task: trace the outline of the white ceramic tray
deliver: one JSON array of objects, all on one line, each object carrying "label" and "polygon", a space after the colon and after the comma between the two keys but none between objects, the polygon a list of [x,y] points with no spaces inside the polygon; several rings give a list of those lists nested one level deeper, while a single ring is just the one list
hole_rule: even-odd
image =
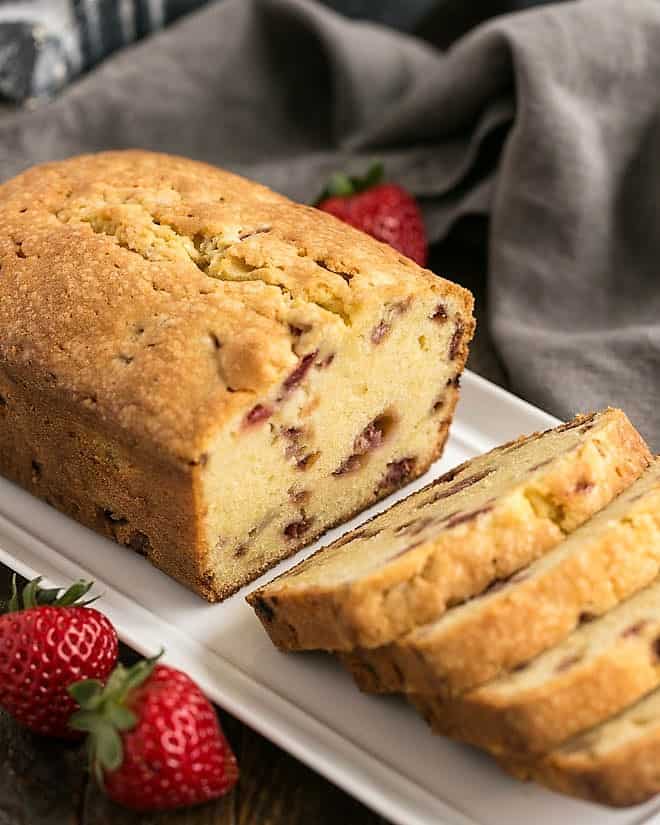
[{"label": "white ceramic tray", "polygon": [[[149,565],[135,553],[105,540],[0,478],[0,560],[27,577],[41,573],[52,583],[61,584],[81,576],[95,579],[103,597],[98,604],[114,621],[123,640],[143,653],[153,653],[165,644],[167,661],[191,674],[214,701],[396,824],[407,825],[628,825],[660,820],[660,800],[621,813],[575,801],[508,779],[489,759],[472,750],[431,735],[422,720],[399,698],[362,696],[332,657],[321,654],[285,655],[275,651],[240,592],[220,605],[208,605]],[[322,539],[326,543],[464,459],[524,433],[554,425],[555,419],[474,375],[465,374],[460,405],[445,455],[424,478]],[[264,582],[314,550],[313,546],[264,576]]]}]

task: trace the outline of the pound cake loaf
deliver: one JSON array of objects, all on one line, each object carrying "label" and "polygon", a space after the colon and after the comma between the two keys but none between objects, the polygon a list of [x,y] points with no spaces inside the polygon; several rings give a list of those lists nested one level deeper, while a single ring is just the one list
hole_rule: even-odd
[{"label": "pound cake loaf", "polygon": [[567,739],[602,722],[636,701],[660,684],[660,578],[654,583],[601,617],[584,623],[562,643],[544,653],[529,663],[480,687],[452,699],[420,694],[409,694],[409,699],[427,720],[435,732],[484,748],[494,754],[517,759],[531,758],[554,748]]},{"label": "pound cake loaf", "polygon": [[389,247],[311,207],[297,205],[266,188],[210,166],[180,158],[128,150],[87,156],[34,168],[0,187],[0,472],[88,526],[128,546],[211,601],[223,598],[315,537],[421,474],[443,450],[473,329],[472,298],[467,291],[424,270]]},{"label": "pound cake loaf", "polygon": [[635,805],[643,802],[660,792],[660,690],[659,688],[618,715],[585,733],[570,740],[540,760],[522,768],[518,765],[506,765],[514,775],[532,778],[554,790],[601,804],[619,807]]},{"label": "pound cake loaf", "polygon": [[485,593],[451,609],[436,622],[421,626],[389,645],[376,649],[360,649],[342,655],[342,661],[353,673],[361,689],[380,692],[410,692],[455,696],[524,663],[563,640],[582,622],[599,616],[647,585],[660,574],[660,459],[656,459],[646,472],[614,501],[569,536],[553,550],[507,579],[494,582]]},{"label": "pound cake loaf", "polygon": [[[505,579],[553,547],[628,486],[648,467],[651,457],[647,447],[621,410],[608,409],[498,448],[460,466],[293,568],[248,597],[274,643],[282,649],[326,649],[342,651],[381,646],[442,614],[448,607],[480,593],[495,581]],[[385,662],[396,667],[396,661],[386,656]]]}]

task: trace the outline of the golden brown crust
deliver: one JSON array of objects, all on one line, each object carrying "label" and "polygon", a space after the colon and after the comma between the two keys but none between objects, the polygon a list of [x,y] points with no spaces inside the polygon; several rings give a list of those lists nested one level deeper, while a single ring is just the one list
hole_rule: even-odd
[{"label": "golden brown crust", "polygon": [[655,650],[660,631],[660,583],[655,583],[601,618],[582,626],[562,644],[539,657],[527,667],[457,697],[445,699],[429,695],[409,694],[408,698],[436,732],[478,746],[506,758],[523,759],[549,751],[570,737],[604,721],[658,686],[660,682],[660,661]]},{"label": "golden brown crust", "polygon": [[574,738],[537,761],[525,762],[502,760],[501,764],[507,771],[520,778],[532,779],[563,793],[609,806],[622,807],[640,804],[660,792],[660,692],[656,690],[624,712],[581,736]]},{"label": "golden brown crust", "polygon": [[612,807],[627,807],[640,804],[660,793],[660,734],[654,740],[638,746],[631,746],[605,762],[597,764],[560,759],[554,756],[531,768],[529,777],[559,792]]},{"label": "golden brown crust", "polygon": [[573,676],[568,673],[563,684],[550,691],[539,692],[536,702],[531,693],[517,704],[499,706],[479,700],[477,688],[464,695],[446,699],[420,694],[407,694],[408,698],[436,733],[475,745],[503,758],[529,758],[544,752],[584,729],[601,722],[658,685],[660,674],[647,646],[642,650],[625,650],[626,656],[621,659],[611,656],[595,665],[591,672],[580,671]]},{"label": "golden brown crust", "polygon": [[[147,151],[105,152],[35,167],[0,187],[0,327],[0,362],[55,383],[76,404],[93,403],[99,417],[113,423],[123,434],[146,441],[154,451],[179,460],[198,461],[212,435],[280,383],[298,363],[297,339],[290,329],[301,310],[313,311],[319,327],[341,326],[365,307],[408,296],[413,285],[452,297],[464,308],[467,325],[471,316],[471,296],[465,290],[422,269],[387,246],[313,208],[295,204],[264,187],[202,163]],[[463,357],[470,339],[466,334],[461,345]]]},{"label": "golden brown crust", "polygon": [[[643,471],[650,460],[649,450],[623,413],[613,410],[602,413],[593,437],[588,430],[579,451],[557,457],[545,468],[539,470],[528,490],[522,485],[488,505],[488,512],[433,535],[413,552],[398,554],[370,574],[340,582],[299,587],[295,581],[296,572],[315,563],[316,556],[250,595],[247,600],[254,606],[273,642],[282,649],[322,648],[349,652],[358,647],[377,649],[343,656],[363,689],[402,689],[399,664],[390,653],[392,647],[376,647],[441,614],[448,604],[461,601],[484,590],[493,579],[506,577],[558,543],[566,532],[575,528],[608,502]],[[396,507],[410,507],[435,485],[431,485]],[[504,450],[514,448],[526,442],[526,438],[487,454],[495,458]],[[589,418],[577,418],[571,427],[588,426]],[[371,527],[369,522],[356,530],[358,535]]]},{"label": "golden brown crust", "polygon": [[[526,662],[564,639],[579,623],[583,616],[599,616],[650,583],[660,572],[660,462],[656,461],[642,477],[598,516],[576,532],[552,552],[515,576],[500,589],[456,608],[435,624],[420,628],[388,646],[372,651],[357,651],[343,659],[356,676],[362,689],[376,687],[379,692],[414,692],[455,696]],[[619,464],[611,470],[619,478]]]},{"label": "golden brown crust", "polygon": [[[297,205],[264,187],[205,164],[145,151],[103,153],[35,167],[0,188],[0,471],[84,523],[148,556],[156,565],[211,600],[222,599],[347,516],[339,505],[331,514],[318,514],[306,534],[287,538],[228,575],[218,571],[216,541],[208,524],[210,464],[226,433],[236,433],[256,404],[278,398],[307,353],[314,352],[328,363],[362,324],[381,312],[407,311],[411,301],[427,308],[446,304],[452,323],[465,327],[450,369],[460,376],[473,328],[469,292],[422,269],[388,247],[310,207]],[[424,471],[445,443],[446,431],[420,448],[410,472],[390,489],[369,487],[352,494],[347,510],[357,512]],[[452,403],[443,419],[448,427]]]}]

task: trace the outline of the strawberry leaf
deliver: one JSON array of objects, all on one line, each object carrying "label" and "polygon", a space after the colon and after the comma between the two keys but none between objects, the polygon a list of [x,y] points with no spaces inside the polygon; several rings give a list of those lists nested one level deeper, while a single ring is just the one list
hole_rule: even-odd
[{"label": "strawberry leaf", "polygon": [[347,196],[354,193],[353,185],[350,177],[344,173],[339,172],[333,174],[329,180],[321,198],[336,196]]},{"label": "strawberry leaf", "polygon": [[70,685],[68,689],[69,693],[81,707],[72,715],[69,724],[73,729],[88,732],[88,750],[91,769],[102,787],[104,774],[116,770],[121,764],[123,756],[121,734],[135,727],[138,720],[136,715],[126,704],[132,691],[146,681],[151,675],[158,659],[164,654],[162,649],[156,656],[142,660],[129,668],[120,663],[115,668],[104,685],[96,680],[83,680]]},{"label": "strawberry leaf", "polygon": [[361,179],[353,179],[354,181],[358,180],[359,191],[363,191],[381,183],[384,177],[384,164],[379,161],[372,163],[365,176]]},{"label": "strawberry leaf", "polygon": [[117,698],[122,691],[126,678],[127,670],[123,664],[119,663],[115,668],[108,679],[104,691],[104,697],[110,697]]},{"label": "strawberry leaf", "polygon": [[98,714],[92,710],[80,710],[71,715],[69,722],[70,727],[81,732],[93,733],[102,722]]},{"label": "strawberry leaf", "polygon": [[332,175],[321,194],[314,202],[315,206],[330,197],[347,197],[357,194],[373,187],[382,182],[384,175],[384,164],[378,161],[372,163],[364,176],[350,176],[342,172],[337,172]]},{"label": "strawberry leaf", "polygon": [[121,738],[115,727],[110,722],[98,725],[94,731],[95,743],[94,747],[95,751],[95,762],[105,771],[113,771],[120,767],[123,759],[123,750]]},{"label": "strawberry leaf", "polygon": [[37,593],[39,589],[39,584],[43,577],[37,577],[28,583],[23,590],[22,595],[23,605],[23,609],[30,609],[36,607],[38,603],[37,600]]},{"label": "strawberry leaf", "polygon": [[55,603],[58,601],[58,597],[61,591],[61,588],[42,588],[39,590],[38,597],[39,605],[50,605]]},{"label": "strawberry leaf", "polygon": [[94,583],[83,580],[78,580],[63,591],[63,588],[45,588],[39,587],[43,577],[38,577],[28,582],[19,594],[16,583],[16,575],[12,580],[12,590],[10,598],[7,602],[3,603],[1,612],[17,612],[47,605],[58,607],[79,606],[86,606],[95,601],[98,596],[84,601],[80,601],[89,591]]},{"label": "strawberry leaf", "polygon": [[65,607],[78,603],[79,599],[86,595],[93,585],[93,582],[88,582],[84,580],[78,580],[67,589],[56,601],[57,606]]},{"label": "strawberry leaf", "polygon": [[129,709],[119,704],[107,706],[107,717],[117,730],[123,731],[132,729],[137,723],[137,716]]},{"label": "strawberry leaf", "polygon": [[139,686],[149,678],[158,659],[162,656],[164,651],[162,650],[155,656],[138,662],[126,671],[124,687],[122,692],[122,696],[126,696],[129,691]]},{"label": "strawberry leaf", "polygon": [[103,691],[103,685],[100,681],[93,679],[89,679],[76,682],[68,686],[68,692],[83,710],[95,710],[100,703]]}]

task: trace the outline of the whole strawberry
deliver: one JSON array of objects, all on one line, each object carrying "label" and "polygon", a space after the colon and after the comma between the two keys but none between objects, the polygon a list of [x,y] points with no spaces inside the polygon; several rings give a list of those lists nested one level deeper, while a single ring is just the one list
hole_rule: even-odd
[{"label": "whole strawberry", "polygon": [[82,708],[72,717],[71,724],[78,730],[89,732],[89,747],[91,766],[99,783],[112,800],[136,810],[165,810],[198,804],[225,794],[235,785],[238,775],[236,760],[223,734],[212,706],[195,683],[183,673],[168,666],[156,664],[156,659],[146,659],[129,668],[119,664],[104,686],[90,679],[72,686],[69,691]]},{"label": "whole strawberry", "polygon": [[382,182],[383,164],[374,164],[364,178],[350,177],[342,173],[335,174],[316,204],[318,208],[331,214],[343,221],[390,245],[422,266],[426,266],[428,250],[427,237],[421,212],[416,201],[407,191],[397,184]]},{"label": "whole strawberry", "polygon": [[118,639],[114,627],[104,615],[87,605],[92,601],[80,602],[92,586],[91,582],[79,581],[63,592],[61,588],[45,589],[39,587],[40,577],[28,583],[19,596],[14,577],[12,594],[0,619],[0,705],[20,723],[38,734],[75,739],[80,735],[69,727],[68,722],[77,705],[68,692],[68,686],[82,678],[105,679],[115,666],[118,653]]}]

